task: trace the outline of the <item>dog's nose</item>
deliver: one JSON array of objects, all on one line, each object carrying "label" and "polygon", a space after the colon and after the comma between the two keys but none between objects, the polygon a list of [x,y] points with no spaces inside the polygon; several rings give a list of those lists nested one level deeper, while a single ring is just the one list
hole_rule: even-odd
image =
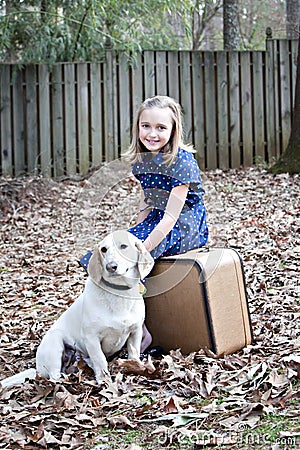
[{"label": "dog's nose", "polygon": [[108,272],[113,273],[116,271],[118,266],[116,262],[112,261],[106,264],[106,268]]}]

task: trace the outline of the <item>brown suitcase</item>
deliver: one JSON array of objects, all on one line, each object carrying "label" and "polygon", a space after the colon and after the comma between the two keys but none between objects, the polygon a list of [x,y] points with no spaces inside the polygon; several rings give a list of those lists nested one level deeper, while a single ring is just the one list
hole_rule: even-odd
[{"label": "brown suitcase", "polygon": [[217,355],[229,354],[242,348],[252,342],[252,331],[248,306],[242,262],[237,252],[230,248],[217,248],[213,247],[193,250],[181,255],[161,258],[157,261],[146,283],[147,291],[145,296],[146,308],[146,325],[153,336],[153,345],[160,345],[167,351],[180,348],[183,355],[204,348],[208,348]]}]

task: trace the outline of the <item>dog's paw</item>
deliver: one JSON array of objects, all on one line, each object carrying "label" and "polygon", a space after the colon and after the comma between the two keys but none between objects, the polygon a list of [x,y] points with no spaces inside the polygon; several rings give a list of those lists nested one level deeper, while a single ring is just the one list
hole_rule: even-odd
[{"label": "dog's paw", "polygon": [[96,380],[99,387],[104,387],[105,385],[109,385],[112,381],[110,373],[106,370],[101,370],[101,372],[100,373],[96,375]]}]

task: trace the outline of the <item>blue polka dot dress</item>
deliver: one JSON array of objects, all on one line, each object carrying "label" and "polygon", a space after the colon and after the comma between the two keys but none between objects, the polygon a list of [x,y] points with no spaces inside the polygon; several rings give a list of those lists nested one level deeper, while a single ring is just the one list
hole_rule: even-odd
[{"label": "blue polka dot dress", "polygon": [[[152,257],[156,259],[162,256],[169,256],[187,252],[189,250],[201,247],[205,245],[208,239],[208,229],[206,221],[206,211],[202,199],[204,192],[201,179],[199,167],[192,153],[182,149],[178,149],[178,153],[173,163],[168,166],[164,163],[163,154],[164,153],[160,152],[154,156],[150,152],[142,153],[142,161],[134,164],[132,170],[133,174],[139,181],[144,192],[145,203],[152,207],[152,209],[144,221],[127,230],[143,242],[163,217],[166,205],[172,188],[184,184],[188,184],[189,188],[185,204],[179,217],[174,227],[162,242],[154,249],[151,252]],[[92,250],[82,257],[79,262],[86,269],[92,254]]]},{"label": "blue polka dot dress", "polygon": [[133,227],[127,230],[143,241],[148,237],[151,232],[163,217],[170,192],[174,187],[184,184],[188,184],[189,188],[185,204],[179,217],[174,227],[166,237],[151,253],[154,259],[164,256],[174,255],[187,252],[189,250],[201,247],[206,244],[208,237],[208,229],[206,221],[206,212],[202,197],[204,193],[199,168],[196,160],[191,152],[182,149],[178,149],[178,153],[173,163],[168,166],[164,163],[163,154],[161,151],[153,157],[151,153],[146,153],[142,154],[142,162],[138,162],[133,165],[132,171],[134,175],[139,181],[144,192],[145,203],[152,207],[152,209],[144,221]]}]

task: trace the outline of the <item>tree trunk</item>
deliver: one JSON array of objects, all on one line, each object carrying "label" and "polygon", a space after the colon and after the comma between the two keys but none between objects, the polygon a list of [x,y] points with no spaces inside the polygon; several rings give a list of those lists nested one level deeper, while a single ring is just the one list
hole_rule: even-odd
[{"label": "tree trunk", "polygon": [[223,30],[224,46],[224,50],[236,50],[240,48],[240,38],[238,18],[238,0],[223,0]]},{"label": "tree trunk", "polygon": [[300,35],[298,32],[298,46],[297,69],[296,83],[295,94],[295,101],[294,106],[292,123],[291,132],[288,145],[286,149],[277,162],[270,168],[270,172],[275,173],[287,173],[293,174],[300,173],[300,106]]},{"label": "tree trunk", "polygon": [[286,0],[286,31],[287,39],[297,39],[298,37],[298,27],[300,15],[300,0]]}]

